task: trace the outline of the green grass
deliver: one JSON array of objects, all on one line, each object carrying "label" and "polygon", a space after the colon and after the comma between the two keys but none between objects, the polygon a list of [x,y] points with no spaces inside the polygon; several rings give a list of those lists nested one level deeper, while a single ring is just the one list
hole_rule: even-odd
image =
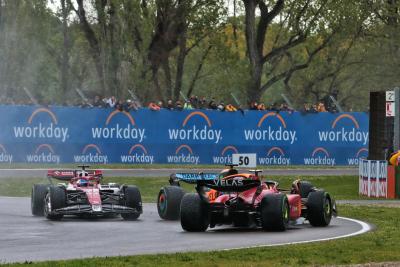
[{"label": "green grass", "polygon": [[[355,176],[324,176],[320,177],[295,177],[311,181],[315,186],[323,188],[328,191],[337,199],[361,199],[358,195],[358,178]],[[155,202],[160,188],[161,187],[168,184],[168,178],[129,178],[115,177],[113,178],[105,178],[103,182],[114,182],[124,184],[137,185],[141,191],[143,202]],[[42,178],[7,178],[5,179],[0,179],[0,195],[5,196],[29,196],[30,194],[31,188],[34,183],[46,183],[47,180]],[[291,183],[295,178],[287,176],[269,176],[266,178],[277,180],[280,184],[281,188],[290,188]],[[193,190],[194,186],[183,183],[181,183],[187,191]]]},{"label": "green grass", "polygon": [[376,230],[359,236],[343,239],[305,244],[258,248],[211,252],[195,253],[182,253],[137,256],[95,258],[79,260],[56,261],[37,263],[9,265],[12,266],[32,266],[36,267],[59,266],[171,266],[188,266],[192,267],[201,266],[308,266],[358,264],[373,262],[385,262],[389,261],[400,262],[400,236],[398,232],[400,228],[400,208],[368,207],[355,207],[347,206],[340,206],[341,215],[368,221],[376,226]]}]

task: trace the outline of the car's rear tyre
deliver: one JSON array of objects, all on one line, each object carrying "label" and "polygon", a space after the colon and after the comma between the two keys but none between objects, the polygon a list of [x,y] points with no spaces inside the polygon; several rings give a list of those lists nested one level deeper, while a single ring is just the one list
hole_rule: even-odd
[{"label": "car's rear tyre", "polygon": [[165,186],[160,189],[158,196],[157,203],[157,207],[158,213],[161,218],[165,220],[178,220],[180,215],[180,204],[182,199],[186,192],[180,187],[176,186]]},{"label": "car's rear tyre", "polygon": [[32,215],[37,216],[44,216],[44,201],[47,191],[47,189],[48,185],[42,184],[36,184],[32,186],[31,197],[31,209]]},{"label": "car's rear tyre", "polygon": [[131,213],[122,213],[121,216],[124,220],[134,220],[138,219],[142,211],[142,204],[141,195],[139,189],[135,186],[128,186],[124,188],[124,203],[127,207],[132,208],[137,210],[137,212]]},{"label": "car's rear tyre", "polygon": [[203,202],[198,194],[194,193],[189,193],[184,195],[181,201],[180,209],[180,213],[181,225],[184,230],[191,232],[203,232],[208,228],[209,224],[209,217],[207,204]]},{"label": "car's rear tyre", "polygon": [[288,226],[289,222],[289,213],[290,211],[289,207],[289,203],[286,194],[268,194],[264,196],[261,202],[261,224],[263,229],[267,231],[285,231]]},{"label": "car's rear tyre", "polygon": [[307,181],[300,181],[299,184],[299,189],[301,198],[307,198],[310,192],[314,191],[314,187],[311,182]]},{"label": "car's rear tyre", "polygon": [[44,200],[44,214],[47,219],[54,220],[58,220],[62,219],[63,215],[64,214],[59,214],[55,213],[55,210],[58,209],[62,208],[66,206],[66,193],[64,189],[56,186],[49,186]]},{"label": "car's rear tyre", "polygon": [[307,218],[312,226],[317,226],[321,227],[329,225],[332,217],[332,203],[330,195],[326,192],[322,190],[312,192],[308,195],[307,204],[306,203],[307,209]]}]

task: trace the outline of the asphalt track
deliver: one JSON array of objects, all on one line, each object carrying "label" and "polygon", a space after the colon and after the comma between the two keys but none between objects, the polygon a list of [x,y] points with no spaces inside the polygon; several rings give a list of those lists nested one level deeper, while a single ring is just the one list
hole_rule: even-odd
[{"label": "asphalt track", "polygon": [[203,233],[189,233],[182,230],[179,222],[173,221],[163,221],[159,219],[155,204],[144,204],[144,212],[138,221],[124,221],[120,218],[104,219],[79,219],[75,217],[65,218],[61,221],[49,221],[42,217],[33,217],[30,212],[30,198],[0,197],[0,228],[2,233],[0,237],[0,263],[53,260],[110,256],[201,251],[220,250],[260,246],[269,246],[319,241],[352,236],[372,230],[368,224],[358,221],[341,217],[333,219],[330,226],[323,228],[315,228],[306,223],[301,225],[293,226],[285,232],[264,232],[259,229],[241,229],[229,227],[218,227]]},{"label": "asphalt track", "polygon": [[[167,168],[163,169],[104,169],[104,176],[115,177],[169,177],[170,174],[176,172],[218,172],[222,169],[178,169]],[[263,169],[263,175],[268,176],[268,175],[307,176],[327,176],[358,175],[358,168],[337,168],[327,169],[307,168],[305,169]],[[3,178],[18,177],[22,178],[45,177],[48,169],[0,169],[0,179]]]}]

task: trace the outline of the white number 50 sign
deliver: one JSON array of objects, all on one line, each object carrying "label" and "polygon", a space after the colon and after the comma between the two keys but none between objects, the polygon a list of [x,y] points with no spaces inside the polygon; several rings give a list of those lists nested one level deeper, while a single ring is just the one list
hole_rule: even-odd
[{"label": "white number 50 sign", "polygon": [[235,164],[239,165],[240,167],[244,167],[255,168],[257,164],[256,159],[256,154],[232,154],[232,163]]}]

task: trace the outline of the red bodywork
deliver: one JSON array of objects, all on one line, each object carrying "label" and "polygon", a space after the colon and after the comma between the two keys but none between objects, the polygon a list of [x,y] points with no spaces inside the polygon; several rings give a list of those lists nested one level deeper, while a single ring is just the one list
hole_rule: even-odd
[{"label": "red bodywork", "polygon": [[[260,187],[254,187],[250,189],[243,192],[237,193],[225,193],[221,194],[216,198],[209,203],[218,203],[225,204],[229,200],[235,198],[239,198],[245,203],[254,207],[258,207],[266,194],[285,194],[278,189],[276,184],[261,183]],[[289,215],[291,220],[295,220],[301,216],[302,208],[301,196],[298,194],[292,194],[290,193],[286,195],[288,199],[290,211]],[[235,179],[247,179],[258,180],[261,178],[259,176],[252,174],[238,174],[225,177],[224,180]]]},{"label": "red bodywork", "polygon": [[[102,175],[102,171],[98,170],[82,171],[60,170],[49,170],[47,176],[56,179],[69,181],[68,187],[72,187],[78,191],[82,191],[86,194],[88,201],[90,205],[101,205],[101,199],[99,186]],[[84,186],[81,185],[82,180],[86,181]]]}]

